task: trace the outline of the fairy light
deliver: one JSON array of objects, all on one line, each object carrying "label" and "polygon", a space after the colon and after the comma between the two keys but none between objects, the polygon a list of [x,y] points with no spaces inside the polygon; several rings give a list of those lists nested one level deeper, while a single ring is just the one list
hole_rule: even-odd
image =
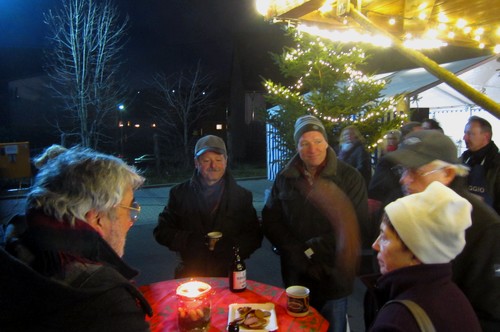
[{"label": "fairy light", "polygon": [[[469,20],[464,17],[455,18],[447,16],[444,12],[439,12],[433,15],[433,10],[439,9],[433,3],[423,2],[416,9],[416,17],[410,17],[388,16],[386,24],[392,26],[396,25],[400,20],[420,19],[426,21],[425,26],[438,32],[430,31],[426,31],[418,32],[418,36],[413,37],[406,32],[405,40],[413,40],[411,43],[407,41],[407,47],[413,47],[409,45],[415,45],[418,49],[427,48],[431,45],[434,47],[443,47],[448,44],[443,42],[439,39],[453,39],[459,42],[463,42],[467,39],[473,40],[477,43],[477,47],[490,48],[499,43],[500,33],[500,26],[492,27],[489,25],[482,27],[478,27],[479,22],[474,22],[474,19]],[[340,31],[329,31],[330,36],[324,36],[328,33],[323,32],[322,36],[331,40],[346,43],[354,43],[358,42],[369,43],[376,46],[383,47],[388,47],[392,44],[386,38],[354,29],[348,29],[341,28]],[[285,13],[307,2],[307,0],[255,0],[260,12],[270,16],[270,13]],[[335,8],[337,0],[326,0],[323,5],[319,10],[326,20],[336,15],[331,11]],[[338,18],[347,28],[349,27],[349,15]],[[292,22],[293,26],[302,26],[300,19]],[[278,17],[274,22],[284,22],[289,20],[287,19],[280,20]],[[314,33],[311,27],[303,29],[309,29],[309,33]],[[473,17],[474,13],[467,13]],[[426,42],[427,47],[422,47]],[[483,36],[478,39],[477,36]],[[402,26],[406,26],[403,22]]]},{"label": "fairy light", "polygon": [[466,27],[467,25],[467,21],[461,18],[459,18],[456,23],[457,28],[462,29]]}]

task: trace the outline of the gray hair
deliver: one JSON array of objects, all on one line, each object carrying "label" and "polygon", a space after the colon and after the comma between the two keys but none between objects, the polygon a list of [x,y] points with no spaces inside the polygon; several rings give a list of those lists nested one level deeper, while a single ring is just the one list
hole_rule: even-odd
[{"label": "gray hair", "polygon": [[144,180],[133,167],[128,165],[122,160],[116,157],[96,152],[90,149],[76,147],[63,152],[54,158],[50,162],[43,166],[37,176],[33,187],[27,198],[27,209],[41,209],[47,215],[55,218],[60,221],[66,221],[73,224],[76,219],[84,220],[87,212],[94,209],[99,212],[106,212],[113,220],[115,206],[121,202],[126,188],[130,185],[134,191],[143,184]]},{"label": "gray hair", "polygon": [[427,165],[429,165],[436,169],[441,168],[449,167],[455,170],[457,176],[464,177],[468,175],[469,173],[470,168],[468,166],[460,164],[453,164],[440,160],[434,160]]}]

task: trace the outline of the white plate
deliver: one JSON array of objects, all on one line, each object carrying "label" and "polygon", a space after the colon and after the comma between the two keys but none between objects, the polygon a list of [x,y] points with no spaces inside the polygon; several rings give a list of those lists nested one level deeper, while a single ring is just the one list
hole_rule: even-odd
[{"label": "white plate", "polygon": [[277,318],[273,303],[234,303],[229,305],[228,324],[233,321],[240,316],[237,309],[241,307],[250,307],[253,309],[258,309],[268,311],[271,313],[268,323],[263,329],[248,329],[240,325],[240,331],[248,331],[261,332],[274,331],[278,330]]}]

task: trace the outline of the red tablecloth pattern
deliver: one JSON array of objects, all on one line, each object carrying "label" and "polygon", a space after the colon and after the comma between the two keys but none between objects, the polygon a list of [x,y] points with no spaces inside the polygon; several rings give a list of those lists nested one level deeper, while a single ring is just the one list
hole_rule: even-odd
[{"label": "red tablecloth pattern", "polygon": [[195,280],[202,281],[209,284],[215,292],[212,298],[212,313],[209,332],[226,331],[229,305],[233,303],[262,303],[271,302],[275,304],[279,332],[286,331],[326,331],[328,327],[328,322],[311,306],[309,315],[299,318],[295,318],[288,315],[286,311],[286,294],[284,289],[254,281],[247,280],[247,288],[244,292],[238,293],[233,293],[229,290],[227,278],[193,278],[189,279],[177,279],[164,281],[139,287],[140,289],[153,308],[154,315],[149,319],[152,332],[166,332],[177,331],[177,303],[176,290],[179,285],[190,280]]}]

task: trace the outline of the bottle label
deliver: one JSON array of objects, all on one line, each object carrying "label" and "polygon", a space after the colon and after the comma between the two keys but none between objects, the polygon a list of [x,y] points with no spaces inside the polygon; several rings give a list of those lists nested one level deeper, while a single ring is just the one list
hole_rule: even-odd
[{"label": "bottle label", "polygon": [[245,289],[247,285],[246,284],[246,270],[242,270],[244,271],[233,271],[232,275],[233,281],[233,288],[237,290],[241,289]]}]

